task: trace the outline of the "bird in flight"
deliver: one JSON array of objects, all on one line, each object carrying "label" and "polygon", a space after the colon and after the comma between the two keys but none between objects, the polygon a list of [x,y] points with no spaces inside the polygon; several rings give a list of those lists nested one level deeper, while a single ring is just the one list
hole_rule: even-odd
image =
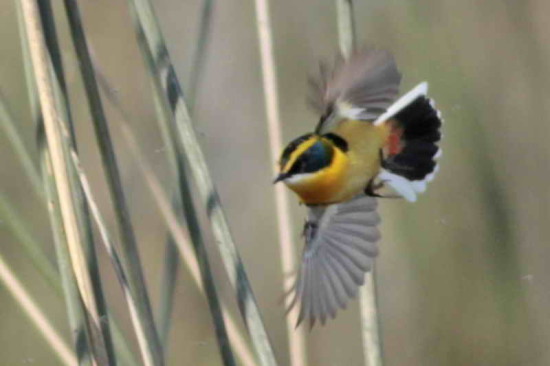
[{"label": "bird in flight", "polygon": [[416,201],[418,194],[423,192],[438,170],[437,159],[442,153],[438,146],[442,120],[431,99],[427,98],[428,82],[422,82],[399,98],[401,75],[390,52],[372,48],[355,51],[347,60],[340,59],[330,71],[322,66],[319,80],[312,80],[312,103],[321,117],[314,131],[294,139],[282,152],[278,165],[278,173],[275,182],[282,182],[298,195],[301,202],[307,206],[308,212],[303,232],[306,244],[303,251],[301,267],[298,273],[290,306],[300,305],[297,326],[306,319],[312,327],[318,319],[323,325],[329,317],[334,318],[339,307],[344,309],[348,301],[355,296],[378,253],[377,241],[381,238],[377,226],[380,220],[377,210],[377,197],[401,197],[410,202]]}]

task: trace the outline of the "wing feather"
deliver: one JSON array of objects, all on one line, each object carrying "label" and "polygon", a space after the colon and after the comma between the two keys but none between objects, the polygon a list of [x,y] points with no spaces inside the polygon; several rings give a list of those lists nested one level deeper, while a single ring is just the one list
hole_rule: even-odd
[{"label": "wing feather", "polygon": [[309,206],[308,219],[305,230],[306,242],[302,260],[302,267],[295,286],[296,296],[291,305],[300,302],[300,309],[297,326],[303,321],[307,319],[312,327],[318,319],[323,325],[329,316],[334,319],[338,308],[345,308],[348,301],[357,295],[358,289],[364,282],[365,273],[372,268],[373,261],[378,253],[377,242],[380,236],[377,226],[380,220],[376,211],[377,207],[376,198],[362,195],[346,202],[325,206]]},{"label": "wing feather", "polygon": [[[339,306],[339,302],[337,298],[337,290],[334,285],[330,276],[331,276],[325,264],[326,260],[323,258],[320,259],[322,260],[321,267],[322,268],[321,272],[325,289],[325,294],[327,302],[327,307],[326,311],[331,316],[329,317],[334,318],[336,314],[336,310],[337,310]],[[322,321],[323,325],[325,323]]]},{"label": "wing feather", "polygon": [[[325,259],[322,263],[323,267],[323,272],[327,277],[331,285],[330,289],[340,308],[345,309],[346,305],[347,297],[344,290],[343,283],[338,275],[336,271],[333,267],[329,265],[329,261]],[[331,314],[332,318],[335,318],[337,308],[335,308],[333,314]],[[325,253],[323,253],[323,257],[327,257]]]},{"label": "wing feather", "polygon": [[[310,78],[309,82],[312,93],[309,99],[314,107],[323,117],[317,129],[318,132],[326,132],[331,129],[331,125],[340,118],[346,118],[360,120],[374,120],[386,111],[398,96],[401,77],[392,54],[383,50],[372,48],[364,48],[354,52],[348,60],[339,57],[331,73],[327,71],[326,65],[322,64],[320,76],[317,80]],[[330,115],[337,118],[328,118]]]}]

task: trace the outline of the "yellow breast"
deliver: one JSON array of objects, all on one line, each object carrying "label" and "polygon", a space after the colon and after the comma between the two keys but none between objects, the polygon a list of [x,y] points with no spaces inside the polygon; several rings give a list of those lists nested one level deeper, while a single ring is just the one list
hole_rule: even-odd
[{"label": "yellow breast", "polygon": [[303,203],[310,204],[318,204],[335,202],[338,197],[338,193],[342,191],[346,183],[346,177],[348,176],[349,164],[349,159],[345,153],[336,148],[331,165],[314,173],[300,175],[285,182],[289,187],[298,194]]},{"label": "yellow breast", "polygon": [[390,133],[390,128],[385,124],[376,127],[369,121],[342,120],[332,132],[345,139],[348,144],[348,150],[345,154],[337,148],[331,165],[317,172],[301,176],[286,182],[289,187],[298,194],[302,201],[307,204],[325,204],[341,202],[351,198],[363,191],[371,179],[377,175],[380,169],[380,150],[384,145]]}]

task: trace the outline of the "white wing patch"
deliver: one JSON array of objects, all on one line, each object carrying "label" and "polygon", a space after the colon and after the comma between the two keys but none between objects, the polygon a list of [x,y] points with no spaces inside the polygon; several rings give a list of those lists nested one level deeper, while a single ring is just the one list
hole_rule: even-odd
[{"label": "white wing patch", "polygon": [[378,253],[377,242],[380,236],[377,226],[380,220],[376,210],[377,205],[376,198],[362,195],[346,202],[321,207],[317,206],[309,207],[308,219],[304,232],[306,239],[306,246],[303,253],[301,269],[296,280],[295,293],[290,306],[300,303],[300,309],[297,326],[304,320],[309,320],[311,327],[318,319],[324,324],[329,316],[334,319],[339,308],[345,308],[349,299],[356,296],[358,289],[364,282],[365,273],[371,269],[373,261]]},{"label": "white wing patch", "polygon": [[381,115],[374,121],[374,125],[379,125],[383,123],[392,117],[412,102],[421,95],[427,95],[428,89],[428,82],[422,82],[410,91],[404,95],[400,98],[388,108],[386,112]]},{"label": "white wing patch", "polygon": [[426,187],[426,181],[411,181],[403,177],[396,174],[390,172],[384,169],[382,169],[377,178],[381,180],[386,185],[390,187],[397,193],[405,199],[410,202],[415,202],[417,199],[417,194],[425,191]]}]

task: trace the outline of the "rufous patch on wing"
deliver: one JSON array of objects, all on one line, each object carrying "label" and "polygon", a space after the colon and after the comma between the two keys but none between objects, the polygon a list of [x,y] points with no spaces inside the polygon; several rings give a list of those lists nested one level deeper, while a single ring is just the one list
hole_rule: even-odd
[{"label": "rufous patch on wing", "polygon": [[403,132],[402,128],[393,123],[391,129],[391,131],[387,139],[386,144],[384,148],[386,156],[394,156],[398,154],[402,151],[404,147],[404,143],[402,139]]}]

